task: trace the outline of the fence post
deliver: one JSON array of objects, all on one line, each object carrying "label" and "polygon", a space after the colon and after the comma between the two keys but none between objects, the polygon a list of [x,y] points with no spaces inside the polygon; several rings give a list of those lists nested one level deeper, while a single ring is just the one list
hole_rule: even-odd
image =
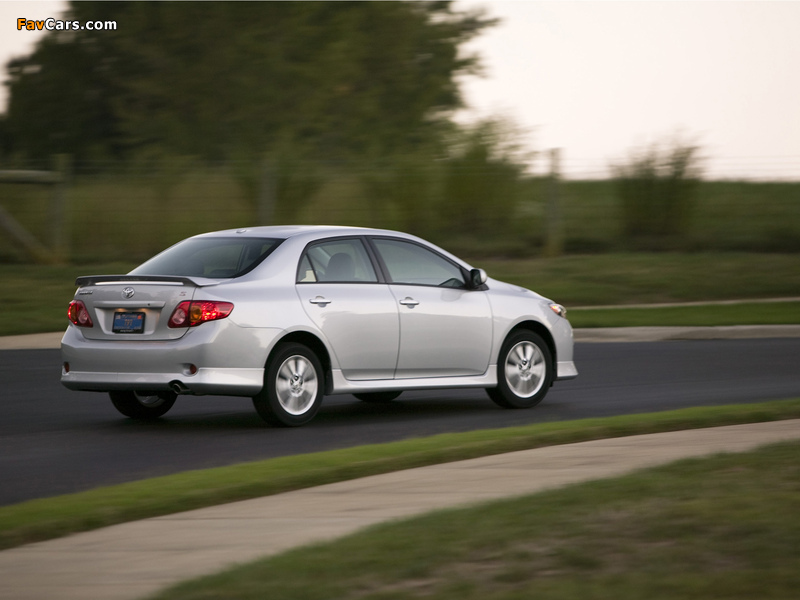
[{"label": "fence post", "polygon": [[261,226],[273,224],[276,190],[276,174],[271,160],[267,158],[263,162],[261,169],[261,175],[257,201],[257,225]]},{"label": "fence post", "polygon": [[549,257],[560,256],[563,252],[563,224],[561,210],[559,182],[560,160],[560,150],[556,148],[550,150],[550,170],[547,195],[547,207],[546,232],[545,255]]},{"label": "fence post", "polygon": [[0,205],[0,228],[17,241],[37,263],[44,264],[52,262],[52,255],[49,249],[42,244],[13,218],[13,216]]},{"label": "fence post", "polygon": [[68,208],[68,193],[71,171],[71,156],[66,154],[58,154],[53,157],[53,169],[55,173],[55,181],[53,188],[51,203],[52,233],[52,246],[54,261],[58,263],[65,263],[69,261],[70,241],[70,233]]}]

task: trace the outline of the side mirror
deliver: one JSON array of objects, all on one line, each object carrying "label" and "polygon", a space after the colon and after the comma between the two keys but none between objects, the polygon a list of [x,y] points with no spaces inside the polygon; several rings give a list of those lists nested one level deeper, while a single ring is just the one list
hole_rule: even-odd
[{"label": "side mirror", "polygon": [[480,287],[487,282],[487,276],[486,272],[482,269],[472,269],[469,274],[469,281],[471,289],[476,289]]}]

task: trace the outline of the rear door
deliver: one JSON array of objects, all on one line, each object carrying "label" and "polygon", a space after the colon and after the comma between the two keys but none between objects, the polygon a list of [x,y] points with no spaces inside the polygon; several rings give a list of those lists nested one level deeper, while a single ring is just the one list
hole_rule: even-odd
[{"label": "rear door", "polygon": [[302,256],[298,269],[296,289],[304,310],[326,337],[346,379],[357,380],[392,379],[398,357],[399,337],[398,311],[392,294],[386,284],[379,281],[363,241],[358,238],[337,238],[310,244]]}]

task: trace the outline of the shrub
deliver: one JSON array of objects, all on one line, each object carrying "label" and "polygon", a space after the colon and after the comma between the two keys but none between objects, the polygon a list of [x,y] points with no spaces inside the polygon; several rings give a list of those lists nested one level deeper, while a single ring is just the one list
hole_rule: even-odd
[{"label": "shrub", "polygon": [[665,146],[655,144],[646,149],[632,153],[628,163],[611,166],[615,180],[617,194],[621,204],[622,232],[625,238],[638,243],[672,240],[686,234],[689,227],[701,172],[699,164],[698,147],[676,140]]}]

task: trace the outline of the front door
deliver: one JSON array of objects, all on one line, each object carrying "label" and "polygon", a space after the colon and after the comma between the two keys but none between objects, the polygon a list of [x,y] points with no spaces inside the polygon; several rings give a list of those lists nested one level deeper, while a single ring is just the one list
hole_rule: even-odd
[{"label": "front door", "polygon": [[375,238],[373,242],[386,268],[390,281],[390,288],[399,311],[400,323],[400,349],[395,377],[399,379],[414,378],[480,375],[486,372],[489,364],[492,344],[492,320],[490,304],[484,291],[467,289],[465,274],[459,266],[434,251],[413,242],[397,239]]}]

